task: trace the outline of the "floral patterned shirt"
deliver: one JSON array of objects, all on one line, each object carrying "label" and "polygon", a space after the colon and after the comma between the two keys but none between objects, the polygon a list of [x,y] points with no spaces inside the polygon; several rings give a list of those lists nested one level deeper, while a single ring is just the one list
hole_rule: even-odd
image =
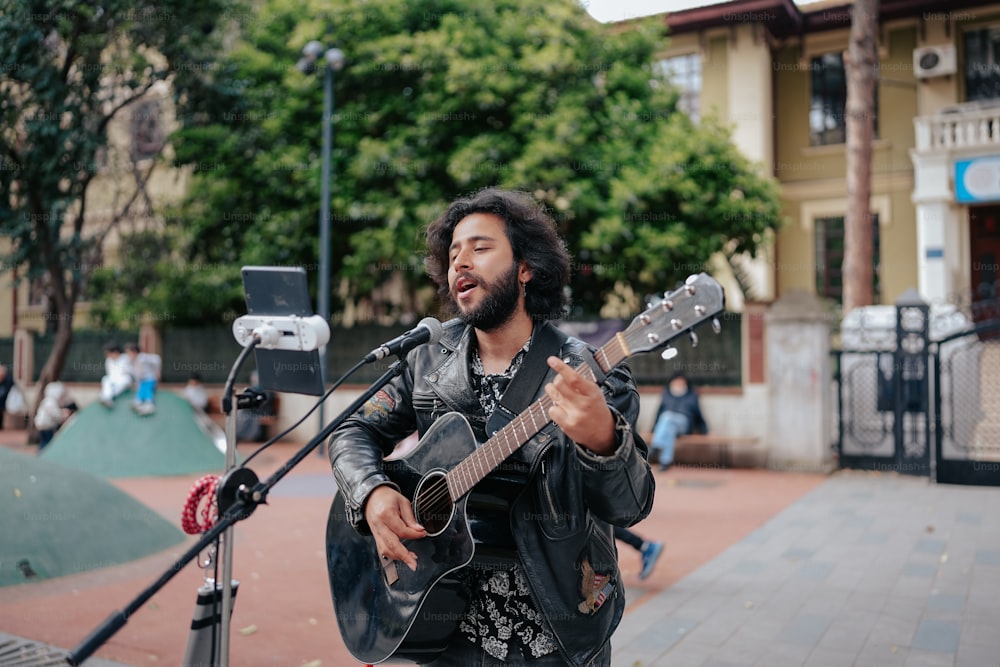
[{"label": "floral patterned shirt", "polygon": [[[480,646],[485,652],[499,660],[506,661],[509,655],[516,662],[518,653],[526,660],[550,654],[557,650],[555,638],[531,597],[526,577],[518,563],[507,569],[470,568],[466,570],[471,578],[472,596],[469,608],[460,625],[460,630],[469,641]],[[477,348],[473,347],[472,372],[473,387],[487,416],[491,415],[499,405],[504,392],[523,362],[530,344],[530,339],[512,360],[506,371],[500,374],[486,374]]]}]

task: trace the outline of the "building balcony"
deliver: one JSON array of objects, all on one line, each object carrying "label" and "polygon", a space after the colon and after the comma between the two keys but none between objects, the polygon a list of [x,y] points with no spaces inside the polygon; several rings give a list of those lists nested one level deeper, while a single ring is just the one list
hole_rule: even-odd
[{"label": "building balcony", "polygon": [[916,146],[916,152],[925,154],[947,152],[958,150],[964,153],[972,153],[982,149],[1000,149],[1000,99],[949,106],[933,115],[914,117]]}]

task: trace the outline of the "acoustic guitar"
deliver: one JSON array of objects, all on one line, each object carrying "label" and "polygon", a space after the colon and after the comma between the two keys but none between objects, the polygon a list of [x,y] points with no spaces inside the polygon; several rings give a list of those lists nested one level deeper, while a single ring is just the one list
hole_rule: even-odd
[{"label": "acoustic guitar", "polygon": [[[374,538],[358,533],[347,519],[345,501],[339,492],[335,495],[329,515],[326,539],[328,570],[335,613],[342,638],[354,658],[371,665],[391,659],[423,663],[443,651],[464,615],[467,600],[456,574],[473,560],[479,547],[469,523],[477,521],[476,508],[467,503],[472,489],[549,423],[550,398],[543,395],[481,445],[477,443],[467,419],[459,413],[448,413],[436,420],[406,457],[382,462],[387,475],[411,501],[417,521],[427,529],[427,537],[405,543],[419,558],[416,572],[401,563],[381,560]],[[690,276],[683,285],[633,319],[626,329],[616,334],[593,355],[604,375],[632,355],[664,349],[674,339],[688,332],[696,340],[693,328],[710,319],[718,331],[717,315],[725,309],[723,288],[705,273]],[[598,376],[586,362],[576,370],[593,381]]]}]

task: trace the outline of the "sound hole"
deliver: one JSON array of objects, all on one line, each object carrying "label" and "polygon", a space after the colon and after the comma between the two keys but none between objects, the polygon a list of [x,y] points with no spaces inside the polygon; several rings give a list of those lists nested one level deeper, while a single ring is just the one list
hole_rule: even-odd
[{"label": "sound hole", "polygon": [[418,485],[413,504],[414,513],[418,522],[424,526],[430,536],[435,536],[443,531],[450,522],[454,509],[447,486],[447,480],[444,472],[432,472],[425,476]]}]

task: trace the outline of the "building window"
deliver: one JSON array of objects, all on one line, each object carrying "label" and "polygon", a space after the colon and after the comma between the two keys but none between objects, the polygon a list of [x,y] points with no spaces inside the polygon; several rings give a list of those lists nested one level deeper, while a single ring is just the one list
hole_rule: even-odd
[{"label": "building window", "polygon": [[990,100],[1000,98],[1000,27],[966,31],[964,41],[965,83],[966,101]]},{"label": "building window", "polygon": [[702,85],[702,79],[701,58],[699,54],[687,54],[663,59],[658,62],[659,69],[671,82],[678,89],[680,96],[678,103],[678,108],[689,115],[692,120],[696,122],[700,119],[700,100]]},{"label": "building window", "polygon": [[813,58],[810,63],[811,93],[809,118],[810,128],[810,144],[815,146],[846,143],[846,125],[845,118],[846,96],[846,79],[842,53],[826,53]]},{"label": "building window", "polygon": [[[847,74],[844,68],[844,56],[842,52],[823,54],[812,59],[809,64],[810,89],[809,112],[809,144],[813,146],[827,146],[847,143]],[[878,94],[876,90],[875,99],[875,136],[878,137]]]},{"label": "building window", "polygon": [[[839,304],[843,302],[843,281],[842,268],[845,250],[844,216],[818,217],[814,220],[815,235],[815,253],[816,291],[819,296],[828,298]],[[878,214],[872,214],[873,242],[873,304],[881,304],[880,283],[880,239]]]}]

